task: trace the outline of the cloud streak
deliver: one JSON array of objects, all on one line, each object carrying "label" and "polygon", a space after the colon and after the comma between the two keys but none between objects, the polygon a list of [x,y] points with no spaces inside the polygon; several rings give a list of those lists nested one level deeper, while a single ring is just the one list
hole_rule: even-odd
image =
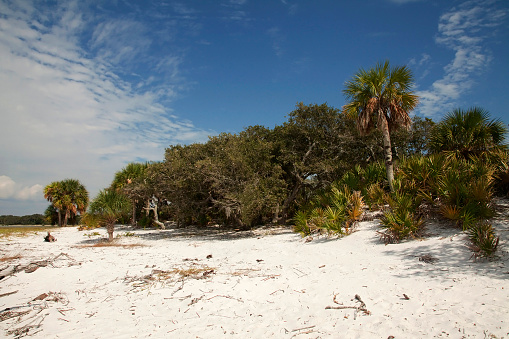
[{"label": "cloud streak", "polygon": [[[77,2],[70,2],[64,7],[42,9],[27,1],[19,1],[14,4],[0,3],[0,12],[6,13],[0,17],[0,97],[2,122],[0,126],[0,157],[1,199],[28,199],[42,193],[42,186],[52,181],[71,177],[80,179],[93,194],[109,184],[115,171],[135,159],[162,160],[164,148],[171,144],[205,141],[212,132],[196,128],[192,122],[177,117],[167,105],[178,93],[178,89],[186,85],[179,72],[181,56],[169,55],[155,65],[149,58],[142,65],[150,76],[142,79],[129,64],[135,59],[145,57],[152,42],[146,35],[142,24],[132,19],[105,20],[97,24],[97,18],[84,20]],[[83,42],[83,33],[93,22],[97,28],[91,36]],[[145,86],[151,82],[153,86]]]},{"label": "cloud streak", "polygon": [[0,178],[0,199],[28,200],[41,200],[42,196],[43,189],[42,185],[37,184],[30,186],[26,186],[24,187],[15,183],[10,177],[1,175]]},{"label": "cloud streak", "polygon": [[453,108],[459,98],[470,90],[475,85],[475,76],[486,70],[491,60],[491,55],[485,47],[485,43],[493,29],[500,25],[501,21],[507,17],[507,10],[497,9],[492,5],[497,1],[468,1],[443,14],[439,19],[438,34],[435,39],[436,43],[454,51],[454,59],[444,67],[444,76],[433,83],[429,89],[418,91],[421,102],[417,110],[423,115],[433,117],[444,113]]}]

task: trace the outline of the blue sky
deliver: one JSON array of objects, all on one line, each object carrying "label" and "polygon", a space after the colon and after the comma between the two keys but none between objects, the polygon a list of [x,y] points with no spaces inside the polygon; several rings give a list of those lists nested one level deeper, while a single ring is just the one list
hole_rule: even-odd
[{"label": "blue sky", "polygon": [[264,125],[270,128],[283,123],[297,102],[327,104],[339,108],[345,103],[342,91],[345,81],[361,67],[368,68],[387,59],[394,65],[408,65],[415,74],[415,89],[422,101],[413,113],[439,121],[445,113],[457,107],[466,108],[476,105],[487,109],[493,117],[509,123],[509,45],[509,3],[505,0],[466,1],[418,0],[363,0],[355,1],[263,0],[101,1],[97,0],[59,1],[0,0],[0,171],[0,214],[22,214],[42,213],[48,204],[42,197],[42,188],[53,181],[69,178],[79,179],[89,190],[92,198],[101,189],[109,185],[115,172],[133,161],[161,161],[168,145],[205,142],[209,136],[224,132],[236,133],[251,125]]}]

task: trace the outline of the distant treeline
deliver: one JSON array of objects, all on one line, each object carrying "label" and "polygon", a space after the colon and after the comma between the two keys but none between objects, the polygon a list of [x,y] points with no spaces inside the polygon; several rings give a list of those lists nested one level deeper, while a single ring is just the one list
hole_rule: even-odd
[{"label": "distant treeline", "polygon": [[0,218],[0,225],[44,225],[45,223],[44,216],[41,214],[34,214],[30,215],[21,216],[5,215],[1,215]]}]

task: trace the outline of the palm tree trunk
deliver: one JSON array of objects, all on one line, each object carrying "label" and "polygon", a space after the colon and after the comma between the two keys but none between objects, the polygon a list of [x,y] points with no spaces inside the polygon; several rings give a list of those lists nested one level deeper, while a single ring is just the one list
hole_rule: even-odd
[{"label": "palm tree trunk", "polygon": [[62,217],[60,209],[58,211],[58,226],[61,227],[62,225]]},{"label": "palm tree trunk", "polygon": [[63,226],[65,227],[67,226],[67,222],[70,214],[70,211],[68,210],[66,210],[64,218],[64,222]]},{"label": "palm tree trunk", "polygon": [[[394,178],[393,166],[392,159],[392,153],[390,135],[387,121],[384,116],[380,119],[381,121],[381,129],[383,137],[383,143],[385,158],[385,162],[387,177],[389,185],[390,191],[394,192],[393,182]],[[379,113],[382,114],[384,113]]]}]

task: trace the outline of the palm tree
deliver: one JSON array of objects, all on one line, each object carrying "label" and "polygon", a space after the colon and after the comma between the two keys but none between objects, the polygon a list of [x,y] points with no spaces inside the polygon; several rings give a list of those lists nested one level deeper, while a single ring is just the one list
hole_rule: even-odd
[{"label": "palm tree", "polygon": [[139,200],[144,197],[143,186],[141,182],[143,179],[145,171],[148,167],[148,163],[130,163],[120,171],[116,172],[114,179],[110,187],[114,189],[120,190],[126,194],[132,201],[132,215],[131,222],[133,226],[136,225],[136,206]]},{"label": "palm tree", "polygon": [[[58,210],[59,226],[67,226],[67,220],[72,216],[71,213],[75,215],[83,213],[86,211],[89,201],[88,192],[84,186],[77,179],[66,179],[59,182],[53,182],[45,187],[44,192],[44,197]],[[62,214],[65,216],[62,224]]]},{"label": "palm tree", "polygon": [[408,113],[415,108],[418,103],[418,98],[411,90],[413,83],[413,76],[411,70],[405,66],[398,66],[391,68],[388,61],[384,63],[378,63],[375,67],[368,70],[360,69],[346,84],[343,92],[349,101],[343,108],[343,113],[357,120],[357,127],[362,136],[368,134],[377,127],[382,132],[387,178],[392,192],[394,179],[390,132],[400,127],[409,128],[412,123]]},{"label": "palm tree", "polygon": [[63,187],[64,195],[64,199],[63,199],[65,211],[64,220],[64,226],[67,226],[67,222],[71,214],[77,215],[77,212],[81,214],[85,212],[88,206],[89,200],[88,192],[85,187],[81,184],[79,180],[73,179],[66,179],[61,182]]},{"label": "palm tree", "polygon": [[63,201],[62,203],[63,194],[61,184],[61,182],[53,182],[44,188],[44,198],[48,200],[56,210],[58,214],[58,226],[62,226],[62,221]]},{"label": "palm tree", "polygon": [[106,227],[109,237],[110,243],[113,239],[114,225],[119,218],[129,213],[131,207],[131,203],[128,197],[117,190],[111,189],[104,190],[102,189],[90,205],[90,214],[98,218],[101,224],[102,224]]},{"label": "palm tree", "polygon": [[504,140],[504,136],[507,131],[506,126],[499,120],[490,120],[488,111],[475,106],[465,111],[460,109],[456,109],[446,115],[443,120],[434,127],[431,134],[430,148],[434,152],[443,152],[449,155],[458,156],[467,160],[476,157],[506,149],[506,145],[502,144]]}]

